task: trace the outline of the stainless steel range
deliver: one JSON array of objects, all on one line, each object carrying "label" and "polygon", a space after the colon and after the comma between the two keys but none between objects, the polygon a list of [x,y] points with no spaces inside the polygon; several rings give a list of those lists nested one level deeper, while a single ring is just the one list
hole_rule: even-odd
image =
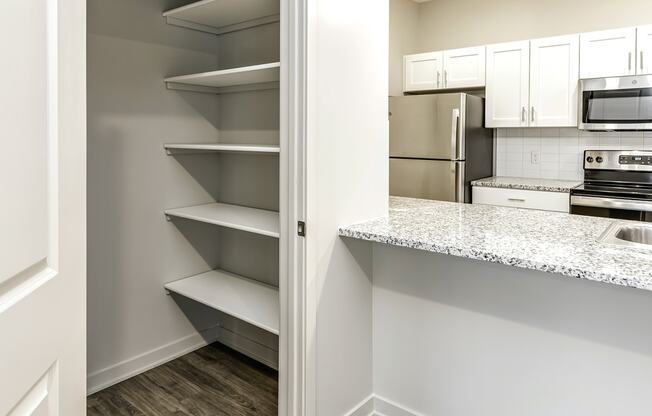
[{"label": "stainless steel range", "polygon": [[622,151],[600,150],[586,150],[584,156],[584,183],[578,187],[571,190],[571,213],[585,215],[652,222],[652,151]]}]

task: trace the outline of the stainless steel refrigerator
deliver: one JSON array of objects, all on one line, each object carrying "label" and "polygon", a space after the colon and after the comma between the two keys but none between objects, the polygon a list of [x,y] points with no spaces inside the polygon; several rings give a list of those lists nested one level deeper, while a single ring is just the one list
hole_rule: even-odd
[{"label": "stainless steel refrigerator", "polygon": [[389,97],[390,123],[390,195],[459,202],[471,202],[470,181],[493,175],[493,130],[484,128],[484,98],[462,93],[441,94]]}]

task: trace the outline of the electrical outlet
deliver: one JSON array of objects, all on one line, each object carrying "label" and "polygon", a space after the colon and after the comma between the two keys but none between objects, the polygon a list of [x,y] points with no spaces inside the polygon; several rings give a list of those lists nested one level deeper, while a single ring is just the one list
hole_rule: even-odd
[{"label": "electrical outlet", "polygon": [[540,160],[540,156],[539,151],[532,151],[531,154],[531,164],[534,165],[538,165]]}]

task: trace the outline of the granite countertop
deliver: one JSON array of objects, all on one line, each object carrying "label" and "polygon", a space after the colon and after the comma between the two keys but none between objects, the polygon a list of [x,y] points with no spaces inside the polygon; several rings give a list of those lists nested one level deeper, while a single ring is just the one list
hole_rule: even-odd
[{"label": "granite countertop", "polygon": [[491,177],[472,181],[472,186],[514,189],[540,191],[555,192],[562,192],[569,193],[572,188],[576,187],[583,183],[580,181],[575,181],[548,179],[527,178],[509,177]]},{"label": "granite countertop", "polygon": [[598,240],[605,229],[616,221],[610,219],[515,208],[454,203],[406,198],[390,197],[389,216],[358,224],[344,227],[339,230],[340,236],[445,254],[556,274],[648,290],[652,290],[652,251],[603,243]]}]

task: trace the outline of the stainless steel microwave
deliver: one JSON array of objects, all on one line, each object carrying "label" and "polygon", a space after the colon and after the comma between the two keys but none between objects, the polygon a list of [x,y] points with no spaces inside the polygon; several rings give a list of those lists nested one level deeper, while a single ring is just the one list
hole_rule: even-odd
[{"label": "stainless steel microwave", "polygon": [[580,117],[579,126],[581,130],[606,131],[637,130],[652,130],[652,74],[643,76],[629,76],[580,80],[580,100],[579,111]]}]

